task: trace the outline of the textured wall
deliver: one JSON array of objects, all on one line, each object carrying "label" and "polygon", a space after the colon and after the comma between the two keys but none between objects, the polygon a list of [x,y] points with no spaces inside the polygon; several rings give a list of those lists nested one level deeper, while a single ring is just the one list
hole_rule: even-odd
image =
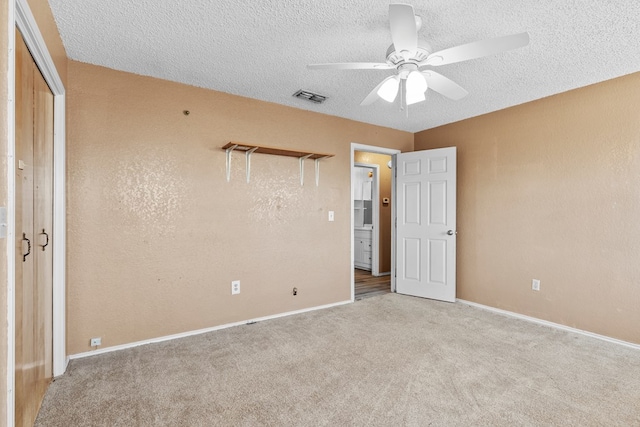
[{"label": "textured wall", "polygon": [[[356,151],[354,154],[354,161],[362,163],[375,164],[379,165],[380,181],[380,198],[379,202],[380,222],[379,261],[379,273],[391,272],[391,206],[391,169],[388,168],[387,163],[391,160],[391,156],[380,154]],[[382,198],[386,197],[390,199],[389,205],[382,205]]]},{"label": "textured wall", "polygon": [[[640,344],[640,220],[640,121],[637,114],[640,101],[640,72],[631,75],[490,114],[419,133],[415,138],[416,150],[452,146],[458,148],[458,297],[465,299]],[[541,291],[530,290],[533,277],[541,280]]]},{"label": "textured wall", "polygon": [[[350,299],[350,142],[409,150],[414,146],[412,134],[98,67],[69,61],[68,192],[68,354],[90,350],[89,338],[100,336],[105,347]],[[301,188],[297,158],[253,154],[250,184],[245,181],[244,155],[233,155],[231,183],[225,181],[225,154],[219,147],[232,140],[293,149],[336,153],[335,157],[321,162],[320,187],[315,187],[313,161],[306,161],[306,182]],[[230,281],[241,279],[241,295],[230,296]],[[327,222],[327,211],[335,210],[336,222]],[[294,285],[300,294],[291,296]]]}]

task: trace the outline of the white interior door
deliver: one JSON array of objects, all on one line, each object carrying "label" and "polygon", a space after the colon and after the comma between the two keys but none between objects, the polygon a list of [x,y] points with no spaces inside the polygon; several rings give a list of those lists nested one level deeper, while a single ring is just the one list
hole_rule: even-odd
[{"label": "white interior door", "polygon": [[456,147],[397,154],[396,159],[396,213],[397,217],[396,242],[396,292],[404,294],[451,302],[455,301],[456,293]]}]

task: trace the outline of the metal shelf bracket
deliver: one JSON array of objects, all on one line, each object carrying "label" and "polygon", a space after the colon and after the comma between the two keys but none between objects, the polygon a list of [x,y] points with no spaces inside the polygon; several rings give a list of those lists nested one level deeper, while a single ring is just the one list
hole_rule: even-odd
[{"label": "metal shelf bracket", "polygon": [[251,162],[251,154],[256,151],[259,147],[255,147],[245,152],[246,160],[246,182],[248,183],[250,182]]},{"label": "metal shelf bracket", "polygon": [[300,159],[299,160],[300,164],[300,183],[302,187],[304,184],[304,160],[305,160],[312,156],[312,154],[309,154],[298,158]]},{"label": "metal shelf bracket", "polygon": [[231,163],[232,153],[234,149],[238,147],[238,144],[234,144],[226,149],[226,179],[228,183],[230,181],[231,169]]},{"label": "metal shelf bracket", "polygon": [[320,157],[315,159],[315,180],[317,188],[319,186],[320,168],[320,160],[325,159],[331,157],[329,156],[323,156],[325,157]]}]

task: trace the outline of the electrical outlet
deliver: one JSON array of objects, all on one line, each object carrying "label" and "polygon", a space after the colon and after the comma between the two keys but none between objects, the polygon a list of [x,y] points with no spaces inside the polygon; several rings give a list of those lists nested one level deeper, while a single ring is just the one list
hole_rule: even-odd
[{"label": "electrical outlet", "polygon": [[532,290],[536,291],[540,291],[540,280],[536,279],[532,279]]},{"label": "electrical outlet", "polygon": [[240,280],[236,280],[231,282],[231,294],[233,295],[240,294]]},{"label": "electrical outlet", "polygon": [[91,338],[90,341],[90,345],[93,347],[100,346],[101,344],[101,337],[97,337],[95,338]]}]

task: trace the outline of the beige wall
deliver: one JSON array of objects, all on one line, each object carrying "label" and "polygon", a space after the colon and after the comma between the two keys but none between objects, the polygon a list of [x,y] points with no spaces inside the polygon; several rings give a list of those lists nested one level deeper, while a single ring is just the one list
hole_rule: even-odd
[{"label": "beige wall", "polygon": [[[103,347],[107,347],[350,299],[350,146],[351,142],[408,150],[414,148],[411,134],[263,102],[69,61],[68,120],[68,354],[90,351],[89,338],[102,337]],[[320,187],[315,187],[313,161],[306,161],[306,182],[301,188],[297,158],[253,154],[250,184],[245,181],[244,155],[233,155],[231,183],[225,181],[225,153],[219,148],[231,140],[292,149],[335,153],[333,158],[321,161]],[[230,281],[241,280],[241,295],[230,296]],[[328,210],[335,210],[336,222],[327,222]],[[298,296],[292,296],[292,287],[298,287]]]},{"label": "beige wall", "polygon": [[[391,272],[391,208],[392,204],[391,195],[391,169],[388,168],[387,164],[392,158],[388,155],[356,151],[354,154],[354,161],[360,163],[375,164],[379,166],[380,182],[380,191],[379,210],[380,214],[379,255],[379,273]],[[383,206],[382,199],[386,197],[390,200],[389,204]]]},{"label": "beige wall", "polygon": [[[419,133],[415,137],[415,150],[452,146],[458,146],[458,297],[468,300],[640,344],[640,220],[640,121],[637,114],[640,101],[640,73],[631,75],[490,114]],[[533,277],[541,280],[541,291],[530,290]]]},{"label": "beige wall", "polygon": [[[7,105],[8,97],[7,86],[9,65],[7,60],[8,56],[8,30],[15,28],[14,21],[9,22],[9,2],[14,0],[1,2],[0,11],[0,83],[0,134],[0,176],[5,177],[7,173],[7,161],[8,145],[7,132],[8,116]],[[29,0],[28,3],[61,77],[63,84],[66,84],[66,54],[56,27],[48,2],[44,0]],[[7,350],[7,325],[6,321],[7,315],[7,292],[7,240],[3,238],[0,242],[0,318],[3,326],[0,330],[0,366],[6,366]],[[6,388],[0,385],[0,424],[6,419]],[[0,188],[0,206],[7,206],[7,183],[3,178]],[[0,371],[0,384],[6,384],[6,371],[3,367]]]}]

